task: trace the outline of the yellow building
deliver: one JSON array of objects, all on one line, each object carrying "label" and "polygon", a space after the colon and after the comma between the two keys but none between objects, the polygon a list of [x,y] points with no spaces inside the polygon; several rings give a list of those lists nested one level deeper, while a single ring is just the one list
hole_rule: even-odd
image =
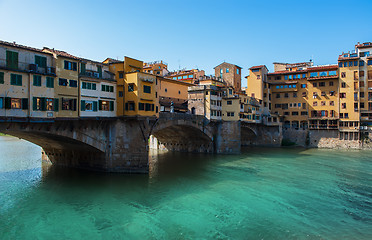
[{"label": "yellow building", "polygon": [[187,100],[188,102],[188,88],[195,85],[189,83],[168,78],[164,77],[157,77],[158,81],[158,93],[160,109],[160,112],[170,112],[173,105],[174,112],[188,112]]},{"label": "yellow building", "polygon": [[228,88],[224,88],[223,90],[222,105],[222,120],[225,121],[239,121],[240,119],[240,99],[239,94],[234,93],[234,88],[230,87]]},{"label": "yellow building", "polygon": [[53,54],[54,59],[56,64],[56,73],[57,77],[55,86],[54,87],[55,98],[59,99],[58,103],[58,107],[59,111],[56,112],[56,118],[75,118],[79,117],[79,84],[79,64],[80,58],[74,56],[63,51],[48,48],[44,48],[42,52]]},{"label": "yellow building", "polygon": [[188,88],[188,104],[189,112],[194,115],[201,115],[210,120],[222,120],[222,96],[223,92],[221,88],[211,85],[195,85],[197,86],[192,86]]},{"label": "yellow building", "polygon": [[168,65],[167,63],[161,60],[162,61],[155,61],[151,62],[143,63],[143,72],[153,74],[159,76],[165,76],[169,74],[168,68],[167,70]]}]

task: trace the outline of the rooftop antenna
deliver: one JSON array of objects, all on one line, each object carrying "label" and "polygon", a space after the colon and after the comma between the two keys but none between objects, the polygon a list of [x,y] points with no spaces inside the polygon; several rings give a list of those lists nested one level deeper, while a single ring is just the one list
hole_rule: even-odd
[{"label": "rooftop antenna", "polygon": [[180,61],[180,59],[178,59],[179,70],[181,70]]}]

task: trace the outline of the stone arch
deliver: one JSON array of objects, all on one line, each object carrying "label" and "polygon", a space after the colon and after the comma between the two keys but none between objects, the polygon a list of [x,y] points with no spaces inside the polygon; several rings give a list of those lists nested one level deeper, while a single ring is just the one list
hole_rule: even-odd
[{"label": "stone arch", "polygon": [[257,130],[248,126],[242,124],[241,129],[241,145],[244,146],[256,145],[258,141],[258,137]]},{"label": "stone arch", "polygon": [[160,122],[155,125],[150,134],[155,137],[162,146],[171,151],[192,152],[214,152],[213,141],[213,135],[208,128],[199,125],[191,121],[176,120],[178,121],[172,121]]}]

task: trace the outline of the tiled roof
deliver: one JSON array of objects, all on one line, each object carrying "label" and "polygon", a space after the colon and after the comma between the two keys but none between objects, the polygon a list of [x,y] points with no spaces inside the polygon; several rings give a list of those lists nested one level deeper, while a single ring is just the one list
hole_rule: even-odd
[{"label": "tiled roof", "polygon": [[278,71],[270,73],[268,73],[268,75],[287,74],[293,74],[302,73],[306,73],[307,71],[307,70],[291,71],[284,70],[282,71]]},{"label": "tiled roof", "polygon": [[64,51],[52,49],[45,47],[42,49],[56,54],[59,56],[60,56],[73,59],[80,60],[81,58],[75,56],[68,53]]},{"label": "tiled roof", "polygon": [[250,68],[248,69],[259,69],[267,66],[263,65],[260,65],[258,66],[253,66]]},{"label": "tiled roof", "polygon": [[[42,49],[33,48],[31,47],[18,44],[14,43],[16,42],[10,43],[11,42],[1,41],[0,39],[0,44],[3,45],[13,47],[19,48],[32,51],[36,52],[43,53]],[[44,53],[47,54],[49,53]]]},{"label": "tiled roof", "polygon": [[310,71],[327,70],[336,70],[338,67],[338,65],[329,65],[327,66],[316,66],[308,68],[307,70]]}]

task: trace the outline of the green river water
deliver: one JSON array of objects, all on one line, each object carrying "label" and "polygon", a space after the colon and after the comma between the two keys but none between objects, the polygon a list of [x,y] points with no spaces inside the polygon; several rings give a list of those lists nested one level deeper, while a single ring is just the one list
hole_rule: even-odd
[{"label": "green river water", "polygon": [[151,171],[149,175],[106,174],[53,167],[41,162],[41,151],[39,147],[24,141],[5,136],[0,136],[0,239],[203,239],[372,239],[372,151],[303,149],[304,148],[246,148],[241,155],[215,155],[168,153],[154,157],[150,165]]}]

